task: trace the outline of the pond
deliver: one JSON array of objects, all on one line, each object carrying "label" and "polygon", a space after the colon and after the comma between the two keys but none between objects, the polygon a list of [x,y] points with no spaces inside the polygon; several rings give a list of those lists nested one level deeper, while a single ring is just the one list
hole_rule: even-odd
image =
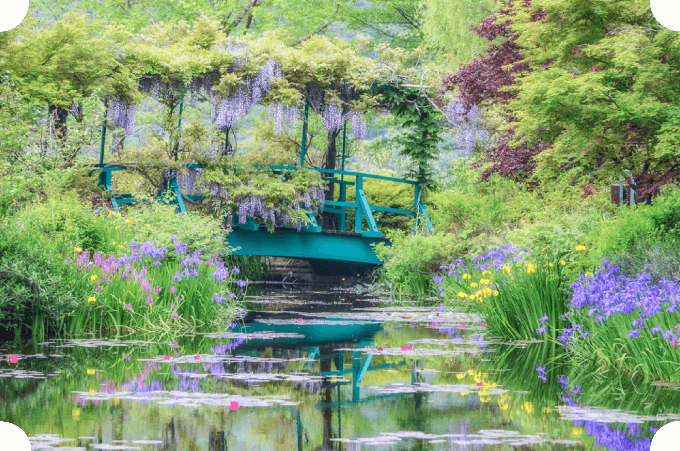
[{"label": "pond", "polygon": [[29,436],[33,450],[367,450],[372,449],[395,450],[588,450],[593,449],[648,450],[655,430],[680,416],[680,395],[677,388],[637,383],[622,376],[596,377],[565,359],[562,348],[548,343],[504,344],[485,336],[483,320],[454,309],[439,307],[417,307],[407,302],[392,302],[356,295],[343,288],[312,287],[303,293],[287,287],[248,299],[249,312],[242,322],[227,326],[223,332],[130,340],[113,338],[56,340],[22,348],[0,344],[0,420],[18,424]]}]

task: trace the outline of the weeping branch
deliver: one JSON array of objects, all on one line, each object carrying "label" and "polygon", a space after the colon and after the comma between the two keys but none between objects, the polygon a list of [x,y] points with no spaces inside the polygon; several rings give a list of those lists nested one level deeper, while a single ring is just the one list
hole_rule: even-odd
[{"label": "weeping branch", "polygon": [[252,10],[257,7],[261,5],[263,0],[251,0],[246,5],[236,17],[230,26],[226,26],[226,20],[230,17],[231,13],[225,19],[225,32],[228,36],[235,28],[237,28],[242,21],[250,16],[248,28],[250,25],[250,21],[252,21]]},{"label": "weeping branch", "polygon": [[[323,24],[316,30],[312,32],[307,35],[300,38],[294,42],[293,46],[296,46],[309,39],[313,36],[323,31],[331,25],[335,20],[330,20]],[[334,10],[331,16],[333,17],[336,16],[339,10],[339,3],[336,1]]]}]

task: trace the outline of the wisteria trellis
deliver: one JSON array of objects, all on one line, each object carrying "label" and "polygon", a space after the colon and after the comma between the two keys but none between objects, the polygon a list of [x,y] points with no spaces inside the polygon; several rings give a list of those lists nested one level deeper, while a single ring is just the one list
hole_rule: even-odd
[{"label": "wisteria trellis", "polygon": [[[270,93],[273,80],[285,78],[280,66],[274,59],[268,59],[255,74],[247,74],[242,79],[242,83],[232,92],[228,94],[221,93],[216,89],[220,79],[219,71],[193,76],[188,83],[166,81],[159,75],[145,75],[138,80],[140,92],[147,94],[160,101],[167,101],[169,97],[180,99],[190,105],[195,105],[202,96],[210,101],[212,105],[211,119],[214,126],[223,131],[233,127],[239,120],[244,118],[254,106],[260,104],[265,96]],[[354,93],[352,86],[348,82],[338,86],[330,85],[324,88],[315,84],[299,87],[300,94],[310,102],[315,110],[322,116],[324,126],[331,132],[338,130],[348,119],[352,119],[352,131],[356,138],[365,139],[366,121],[362,113],[338,105],[337,101],[341,98],[342,103],[348,106]],[[116,96],[110,97],[109,122],[111,126],[123,128],[128,135],[133,133],[135,124],[134,107],[129,101]],[[280,100],[274,99],[269,101],[270,114],[273,119],[276,133],[280,133],[283,125],[290,126],[298,117],[298,104],[287,105]],[[240,72],[248,61],[247,43],[231,43],[222,47],[222,51],[237,55],[237,59],[229,66],[229,71],[233,73]],[[332,101],[325,91],[327,89],[338,91],[341,97]]]}]

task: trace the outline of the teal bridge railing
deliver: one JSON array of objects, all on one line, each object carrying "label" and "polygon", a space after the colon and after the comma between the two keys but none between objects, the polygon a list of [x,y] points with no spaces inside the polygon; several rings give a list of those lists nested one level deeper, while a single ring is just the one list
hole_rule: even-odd
[{"label": "teal bridge railing", "polygon": [[[338,215],[337,230],[322,230],[313,212],[306,210],[311,222],[299,232],[291,228],[277,227],[274,233],[270,233],[248,216],[245,224],[240,224],[237,212],[232,212],[232,231],[226,239],[232,247],[238,248],[233,255],[259,255],[344,261],[373,264],[380,264],[371,246],[379,242],[390,244],[378,226],[372,212],[378,211],[407,216],[415,218],[414,235],[423,230],[433,233],[432,225],[422,200],[422,191],[418,182],[404,179],[342,170],[314,168],[306,167],[321,172],[323,181],[339,185],[338,200],[327,200],[321,212]],[[364,191],[364,179],[384,180],[413,186],[413,210],[406,210],[371,204]],[[99,186],[112,194],[111,203],[115,211],[119,212],[119,206],[139,202],[130,194],[116,194],[113,184],[113,173],[133,167],[133,164],[110,164],[106,165],[99,163],[90,173],[99,172]],[[184,200],[199,201],[204,197],[182,193],[175,176],[167,181],[160,194],[171,192],[175,194],[174,199],[178,213],[187,212]],[[296,166],[254,165],[259,168],[268,167],[276,174],[297,170]],[[354,225],[348,230],[347,217],[348,211],[354,211]],[[348,201],[348,189],[354,189],[354,202]],[[197,169],[202,165],[190,164],[186,168]]]}]

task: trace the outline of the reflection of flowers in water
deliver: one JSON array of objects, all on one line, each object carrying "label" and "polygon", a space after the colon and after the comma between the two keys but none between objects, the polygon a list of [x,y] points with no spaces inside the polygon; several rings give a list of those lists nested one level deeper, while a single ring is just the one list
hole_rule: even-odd
[{"label": "reflection of flowers in water", "polygon": [[172,373],[176,378],[179,378],[179,388],[180,390],[196,392],[199,391],[199,379],[196,377],[192,377],[192,375],[198,375],[198,369],[194,368],[193,371],[187,369],[183,371],[179,364],[176,368],[174,365],[170,368]]},{"label": "reflection of flowers in water", "polygon": [[293,386],[294,389],[298,389],[307,390],[309,394],[320,394],[323,382],[323,380],[302,380],[304,381],[296,382]]},{"label": "reflection of flowers in water", "polygon": [[[101,388],[99,393],[104,393],[109,394],[121,392],[125,392],[130,393],[136,396],[152,395],[162,390],[162,383],[156,380],[150,381],[147,380],[152,370],[158,371],[161,367],[157,363],[151,362],[146,362],[146,366],[139,374],[129,381],[119,384],[115,384],[109,379],[102,382],[103,388]],[[87,406],[88,399],[76,394],[73,399],[78,402],[83,407]],[[93,403],[96,407],[99,403],[99,400],[94,399]]]},{"label": "reflection of flowers in water", "polygon": [[[573,420],[574,425],[580,428],[585,428],[585,433],[596,438],[596,445],[618,451],[648,451],[651,446],[651,438],[641,436],[645,429],[634,422],[627,422],[627,430],[623,430],[612,427],[607,424],[609,422],[590,420]],[[579,406],[578,402],[581,394],[581,386],[576,387],[570,385],[567,377],[562,375],[557,378],[562,390],[562,400],[568,404],[572,408]],[[627,418],[629,415],[623,412],[613,411],[614,414],[620,414],[620,420],[615,422],[621,423],[626,419],[630,420],[633,419],[639,421],[643,419]],[[658,429],[651,425],[649,428],[650,433],[655,433]]]},{"label": "reflection of flowers in water", "polygon": [[[462,328],[458,331],[462,333],[460,334],[457,333],[457,329],[453,327],[448,328],[440,328],[437,330],[441,333],[447,333],[450,337],[454,339],[465,340],[466,338],[465,334],[465,330],[466,329]],[[478,341],[478,348],[484,348],[487,346],[485,342],[484,344],[485,336],[482,334],[472,334],[469,338],[470,341]]]}]

